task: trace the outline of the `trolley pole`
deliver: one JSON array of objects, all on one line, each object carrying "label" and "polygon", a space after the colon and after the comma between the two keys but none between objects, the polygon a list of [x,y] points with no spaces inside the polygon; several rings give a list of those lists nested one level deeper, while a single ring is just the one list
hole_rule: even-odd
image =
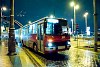
[{"label": "trolley pole", "polygon": [[93,0],[94,13],[94,51],[97,52],[97,47],[98,49],[97,44],[97,27],[98,29],[97,22],[97,15],[96,2],[98,0]]},{"label": "trolley pole", "polygon": [[15,30],[14,25],[14,0],[10,0],[10,9],[11,7],[10,16],[10,23],[9,34],[8,47],[8,55],[16,55],[15,42],[15,37],[14,28]]}]

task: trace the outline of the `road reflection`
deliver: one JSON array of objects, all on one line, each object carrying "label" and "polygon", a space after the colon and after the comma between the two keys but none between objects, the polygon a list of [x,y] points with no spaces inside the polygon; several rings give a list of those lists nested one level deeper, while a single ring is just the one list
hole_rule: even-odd
[{"label": "road reflection", "polygon": [[69,60],[68,61],[71,67],[99,67],[100,65],[100,59],[99,59],[97,54],[93,52],[88,50],[76,49],[71,49],[70,51],[66,51],[65,54],[69,55]]},{"label": "road reflection", "polygon": [[65,51],[54,54],[50,54],[46,55],[40,54],[37,55],[40,60],[48,67],[100,67],[100,54],[97,54],[91,51],[87,50],[80,49],[74,48],[70,49],[69,51]]},{"label": "road reflection", "polygon": [[100,53],[98,52],[96,53],[92,51],[83,49],[75,48],[70,48],[72,49],[68,50],[56,53],[57,54],[49,54],[43,55],[45,54],[37,53],[33,52],[34,55],[39,58],[39,59],[42,63],[46,65],[46,67],[100,67]]}]

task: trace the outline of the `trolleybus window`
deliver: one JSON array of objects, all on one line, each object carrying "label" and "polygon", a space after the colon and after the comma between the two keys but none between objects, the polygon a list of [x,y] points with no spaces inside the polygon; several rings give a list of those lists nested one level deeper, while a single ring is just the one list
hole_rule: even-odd
[{"label": "trolleybus window", "polygon": [[33,30],[33,26],[31,25],[29,25],[29,34],[32,34]]},{"label": "trolleybus window", "polygon": [[34,24],[33,25],[33,34],[37,34],[37,23],[36,23]]}]

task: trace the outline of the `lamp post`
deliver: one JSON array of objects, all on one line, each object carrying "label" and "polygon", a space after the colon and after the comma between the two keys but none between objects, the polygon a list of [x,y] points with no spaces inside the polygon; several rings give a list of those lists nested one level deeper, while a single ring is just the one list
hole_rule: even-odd
[{"label": "lamp post", "polygon": [[97,41],[97,36],[98,38],[97,31],[98,33],[97,29],[98,27],[97,18],[97,7],[96,3],[97,5],[97,0],[93,0],[93,4],[94,16],[94,51],[97,52],[98,51],[97,48],[98,50]]},{"label": "lamp post", "polygon": [[71,19],[72,25],[72,34],[73,32],[73,19]]},{"label": "lamp post", "polygon": [[72,3],[71,1],[70,6],[74,8],[74,24],[73,22],[74,26],[74,33],[76,30],[76,10],[79,9],[79,5],[77,5],[75,1],[73,2]]},{"label": "lamp post", "polygon": [[16,55],[15,42],[15,37],[14,28],[15,30],[14,25],[14,0],[10,0],[10,9],[11,7],[10,16],[10,21],[9,34],[8,47],[8,55]]},{"label": "lamp post", "polygon": [[[2,8],[2,5],[0,5],[0,42],[1,40],[1,30],[2,18],[2,11],[6,11],[7,9],[7,8],[3,6]],[[0,4],[1,4],[1,3],[0,2]]]},{"label": "lamp post", "polygon": [[84,15],[86,27],[86,36],[87,34],[87,20],[88,12],[85,12]]},{"label": "lamp post", "polygon": [[1,1],[0,4],[0,45],[1,43],[1,27],[2,17],[1,19],[2,15],[1,17],[2,13],[1,6]]}]

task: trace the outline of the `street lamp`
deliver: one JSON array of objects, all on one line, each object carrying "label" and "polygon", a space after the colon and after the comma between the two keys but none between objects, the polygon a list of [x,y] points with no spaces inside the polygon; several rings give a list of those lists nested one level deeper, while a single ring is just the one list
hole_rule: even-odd
[{"label": "street lamp", "polygon": [[7,9],[4,5],[1,9],[4,11],[8,10]]},{"label": "street lamp", "polygon": [[73,22],[74,26],[74,33],[76,30],[76,10],[79,9],[79,4],[78,6],[75,2],[71,2],[70,5],[70,6],[74,8],[74,24]]},{"label": "street lamp", "polygon": [[88,12],[85,12],[84,15],[86,27],[86,35],[87,33],[87,20]]},{"label": "street lamp", "polygon": [[2,17],[2,11],[6,11],[7,9],[7,8],[3,6],[4,7],[0,6],[0,42],[1,40],[1,29]]},{"label": "street lamp", "polygon": [[2,7],[1,8],[1,19],[3,16],[2,15],[2,11],[6,11],[8,9],[4,6]]}]

